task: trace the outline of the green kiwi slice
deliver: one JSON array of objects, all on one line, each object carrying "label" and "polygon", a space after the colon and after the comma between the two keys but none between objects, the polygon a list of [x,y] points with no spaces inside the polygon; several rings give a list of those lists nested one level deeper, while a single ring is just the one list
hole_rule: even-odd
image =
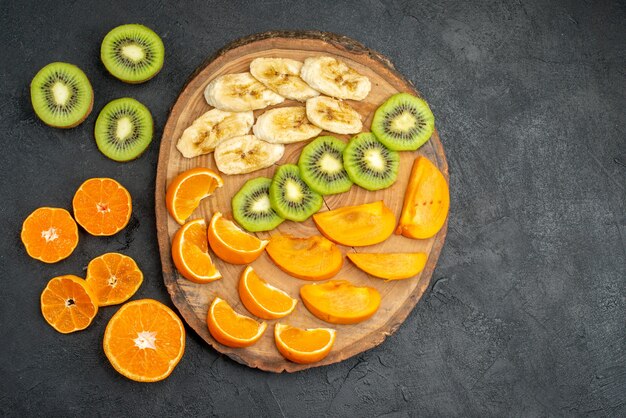
[{"label": "green kiwi slice", "polygon": [[62,62],[53,62],[42,68],[33,79],[30,86],[31,100],[34,111],[41,120],[48,125],[60,128],[71,128],[76,126],[86,119],[92,110],[94,97],[93,89],[86,75],[81,69],[74,65]]},{"label": "green kiwi slice", "polygon": [[142,104],[133,98],[121,98],[109,102],[101,111],[96,121],[94,133],[97,146],[104,155],[113,160],[123,162],[135,159],[144,152],[152,141],[153,133],[153,121],[150,111]]},{"label": "green kiwi slice", "polygon": [[388,149],[396,151],[409,151],[416,150],[429,140],[434,130],[434,115],[425,101],[408,93],[399,93],[392,96],[377,109],[372,120],[371,129],[374,134]]},{"label": "green kiwi slice", "polygon": [[127,24],[115,28],[106,35],[101,46],[101,59],[107,70],[115,77],[127,83],[142,83],[152,78],[161,70],[164,60],[164,46],[160,37],[153,31],[145,26],[137,24]]},{"label": "green kiwi slice", "polygon": [[345,149],[343,155],[344,167],[350,178],[354,183],[369,191],[378,190],[386,188],[390,186],[396,181],[399,168],[400,158],[398,153],[389,149],[384,145],[371,133],[362,133],[353,137]]},{"label": "green kiwi slice", "polygon": [[233,197],[231,201],[232,210],[235,221],[245,229],[250,232],[268,231],[275,228],[284,221],[272,208],[270,203],[269,190],[272,180],[264,177],[260,177],[254,179],[248,180],[238,192]]},{"label": "green kiwi slice", "polygon": [[294,221],[303,221],[307,219],[321,208],[323,201],[322,196],[314,191],[302,180],[298,166],[293,164],[286,164],[279,167],[275,173],[269,191],[271,205],[278,215],[286,219]]},{"label": "green kiwi slice", "polygon": [[340,193],[348,191],[353,184],[343,166],[343,152],[346,147],[344,142],[332,136],[323,136],[316,139],[304,147],[300,155],[298,164],[300,171],[301,177],[312,190],[323,195],[328,195]]}]

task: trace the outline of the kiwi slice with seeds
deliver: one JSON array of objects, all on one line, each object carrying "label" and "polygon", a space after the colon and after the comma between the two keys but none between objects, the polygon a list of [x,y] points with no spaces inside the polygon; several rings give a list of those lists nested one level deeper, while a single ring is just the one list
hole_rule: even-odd
[{"label": "kiwi slice with seeds", "polygon": [[31,100],[34,111],[41,120],[48,125],[60,128],[71,128],[76,126],[86,119],[92,110],[94,95],[92,87],[86,75],[81,69],[74,65],[62,62],[55,62],[47,65],[38,72],[33,79],[30,86]]},{"label": "kiwi slice with seeds", "polygon": [[101,111],[96,121],[94,133],[97,146],[104,155],[113,160],[123,162],[135,159],[144,152],[152,141],[153,133],[153,121],[150,111],[142,104],[133,98],[121,98],[109,102]]},{"label": "kiwi slice with seeds", "polygon": [[250,232],[268,231],[275,228],[284,221],[271,207],[269,195],[269,190],[272,180],[264,177],[260,177],[254,179],[248,180],[238,192],[233,197],[231,202],[233,217],[243,228]]},{"label": "kiwi slice with seeds", "polygon": [[269,191],[271,205],[278,215],[286,219],[294,221],[303,221],[307,219],[321,208],[323,201],[322,196],[311,189],[303,180],[300,175],[300,171],[297,165],[291,164],[286,164],[279,167],[275,173]]},{"label": "kiwi slice with seeds", "polygon": [[115,28],[106,35],[101,46],[101,58],[104,65],[113,76],[127,83],[142,83],[152,78],[161,70],[164,60],[164,46],[160,37],[153,31],[145,26],[137,24],[127,24]]},{"label": "kiwi slice with seeds", "polygon": [[392,185],[397,179],[399,168],[400,158],[398,153],[389,149],[384,145],[371,133],[361,133],[352,138],[344,151],[343,155],[344,167],[350,178],[354,183],[365,189],[373,191],[383,189]]},{"label": "kiwi slice with seeds", "polygon": [[371,129],[374,134],[388,149],[396,151],[409,151],[416,150],[429,140],[434,130],[434,115],[425,101],[408,93],[399,93],[392,96],[377,109],[372,120]]},{"label": "kiwi slice with seeds", "polygon": [[304,147],[300,155],[298,164],[302,178],[309,187],[314,191],[323,195],[328,195],[340,193],[348,191],[353,184],[343,166],[343,152],[346,147],[344,142],[332,136],[323,136],[316,139]]}]

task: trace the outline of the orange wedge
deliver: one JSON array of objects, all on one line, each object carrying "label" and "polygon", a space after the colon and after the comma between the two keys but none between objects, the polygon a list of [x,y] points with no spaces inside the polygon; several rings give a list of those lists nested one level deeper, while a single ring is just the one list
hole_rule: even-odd
[{"label": "orange wedge", "polygon": [[216,296],[208,311],[207,321],[209,330],[212,336],[219,342],[224,345],[231,347],[246,347],[252,345],[257,342],[264,332],[267,326],[265,322],[260,323],[249,317],[239,314],[233,310],[227,302]]},{"label": "orange wedge", "polygon": [[47,322],[57,331],[65,334],[81,330],[86,328],[90,325],[98,310],[97,298],[83,279],[72,275],[66,275],[53,278],[50,280],[42,293],[40,298],[42,314]]},{"label": "orange wedge", "polygon": [[212,250],[221,259],[232,264],[247,264],[252,262],[259,257],[269,242],[266,240],[261,240],[239,228],[233,221],[224,218],[220,212],[216,212],[212,218],[208,230],[208,240]]},{"label": "orange wedge", "polygon": [[197,283],[206,283],[214,281],[221,278],[222,276],[213,263],[208,251],[207,230],[205,221],[202,219],[197,219],[188,222],[177,231],[172,242],[172,257],[175,265],[179,272],[187,279]]},{"label": "orange wedge", "polygon": [[241,301],[248,311],[260,318],[265,319],[275,319],[284,317],[288,315],[294,310],[297,303],[297,299],[292,298],[285,292],[269,284],[264,280],[258,276],[251,266],[248,266],[243,272],[240,279],[238,288]]},{"label": "orange wedge", "polygon": [[179,224],[183,225],[204,198],[212,195],[215,189],[223,186],[223,180],[218,173],[208,168],[200,167],[188,170],[178,175],[169,185],[166,192],[166,205],[168,210],[171,215]]},{"label": "orange wedge", "polygon": [[74,216],[76,220],[89,234],[97,236],[111,236],[123,229],[129,222],[132,210],[132,203],[130,194],[121,184],[110,178],[92,178],[85,181],[76,192],[72,201]]},{"label": "orange wedge", "polygon": [[77,225],[67,210],[59,208],[42,207],[37,209],[29,215],[23,223],[21,234],[21,239],[29,256],[46,263],[55,263],[70,256],[76,247],[79,239]]},{"label": "orange wedge", "polygon": [[330,352],[336,338],[336,331],[329,328],[303,329],[277,323],[274,331],[275,343],[280,353],[287,359],[293,362],[303,364],[318,362],[327,356]]},{"label": "orange wedge", "polygon": [[170,375],[182,357],[185,347],[185,330],[182,322],[172,310],[160,302],[150,299],[144,299],[129,302],[122,306],[113,316],[107,325],[104,335],[103,344],[104,352],[114,369],[124,376],[132,380],[142,382],[154,382],[162,380]]},{"label": "orange wedge", "polygon": [[143,274],[133,259],[127,256],[117,253],[106,253],[90,261],[87,268],[86,281],[89,286],[97,296],[99,306],[106,306],[119,304],[124,302],[134,295],[142,283],[143,279]]},{"label": "orange wedge", "polygon": [[427,259],[427,255],[423,253],[348,253],[347,256],[358,268],[371,275],[380,278],[390,280],[400,280],[409,278],[415,276],[422,271],[426,264]]}]

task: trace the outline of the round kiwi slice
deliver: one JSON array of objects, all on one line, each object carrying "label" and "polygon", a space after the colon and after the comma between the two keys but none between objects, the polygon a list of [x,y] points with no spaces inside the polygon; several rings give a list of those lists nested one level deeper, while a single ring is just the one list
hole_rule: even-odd
[{"label": "round kiwi slice", "polygon": [[152,78],[161,70],[164,60],[164,46],[160,37],[153,31],[145,26],[137,24],[127,24],[115,28],[106,35],[101,46],[101,58],[105,67],[115,77],[127,83],[142,83]]},{"label": "round kiwi slice", "polygon": [[316,192],[323,195],[328,195],[340,193],[348,191],[353,184],[343,166],[343,152],[346,146],[344,142],[332,136],[323,136],[316,139],[304,147],[300,155],[298,164],[302,178],[309,187]]},{"label": "round kiwi slice", "polygon": [[298,166],[293,164],[286,164],[279,167],[275,173],[269,191],[271,205],[278,215],[286,219],[294,221],[303,221],[307,219],[321,208],[323,201],[322,196],[314,191],[302,180]]},{"label": "round kiwi slice", "polygon": [[284,221],[271,207],[269,196],[269,190],[272,180],[268,178],[260,177],[247,181],[242,187],[233,197],[231,202],[233,217],[243,228],[250,232],[268,231],[275,228]]},{"label": "round kiwi slice", "polygon": [[416,150],[429,140],[434,130],[434,115],[425,101],[408,93],[399,93],[392,96],[377,109],[372,120],[371,130],[381,142],[391,150],[398,151]]},{"label": "round kiwi slice", "polygon": [[81,69],[74,65],[62,62],[55,62],[47,65],[40,70],[33,79],[30,86],[31,100],[34,111],[41,120],[48,125],[60,128],[71,128],[76,126],[86,119],[92,110],[94,97],[93,89],[86,75]]},{"label": "round kiwi slice", "polygon": [[378,190],[386,188],[392,185],[396,180],[399,168],[400,158],[398,153],[387,148],[371,133],[361,133],[352,138],[343,153],[344,167],[350,178],[354,183],[368,190]]},{"label": "round kiwi slice", "polygon": [[116,161],[125,162],[139,157],[147,148],[152,140],[153,134],[153,121],[150,111],[142,104],[133,98],[121,98],[109,102],[101,111],[96,121],[94,133],[96,142],[99,149],[105,156]]}]

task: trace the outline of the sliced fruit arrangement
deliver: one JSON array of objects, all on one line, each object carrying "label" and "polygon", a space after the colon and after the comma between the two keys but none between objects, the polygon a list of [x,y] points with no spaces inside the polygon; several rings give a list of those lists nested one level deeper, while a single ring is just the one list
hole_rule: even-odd
[{"label": "sliced fruit arrangement", "polygon": [[252,111],[242,112],[229,112],[216,109],[212,109],[202,115],[193,122],[182,134],[177,143],[177,148],[185,158],[191,158],[208,153],[213,152],[218,144],[227,139],[248,134],[254,123],[254,116]]},{"label": "sliced fruit arrangement", "polygon": [[57,331],[65,334],[85,329],[90,325],[98,311],[98,301],[97,297],[85,281],[77,276],[69,275],[65,275],[51,279],[46,286],[40,297],[41,309],[44,319]]},{"label": "sliced fruit arrangement", "polygon": [[125,24],[112,29],[104,38],[101,47],[101,59],[107,70],[115,77],[127,83],[142,83],[154,77],[161,69],[163,65],[165,52],[162,40],[156,33],[147,27],[139,24]]},{"label": "sliced fruit arrangement", "polygon": [[369,318],[378,310],[382,298],[376,288],[356,286],[345,280],[332,280],[327,282],[304,285],[300,290],[300,295],[305,306],[316,317],[327,322],[337,324],[353,324],[361,322]]},{"label": "sliced fruit arrangement", "polygon": [[94,93],[91,85],[85,73],[75,65],[63,62],[53,62],[42,68],[35,76],[30,84],[31,103],[36,114],[43,122],[50,126],[60,128],[71,128],[78,125],[87,118],[93,108]]},{"label": "sliced fruit arrangement", "polygon": [[398,153],[390,150],[377,140],[373,134],[369,133],[362,133],[353,137],[343,152],[343,161],[345,169],[350,179],[356,184],[367,190],[379,190],[389,187],[396,181],[398,174],[400,162],[400,158]]},{"label": "sliced fruit arrangement", "polygon": [[298,165],[302,179],[312,190],[322,195],[329,195],[346,192],[350,189],[353,184],[344,168],[343,161],[343,152],[346,147],[344,142],[332,136],[323,136],[316,139],[304,147],[300,155]]},{"label": "sliced fruit arrangement", "polygon": [[443,227],[448,214],[450,201],[448,184],[443,174],[430,160],[420,155],[415,159],[406,191],[400,220],[396,232],[410,238],[425,239],[432,237]]},{"label": "sliced fruit arrangement", "polygon": [[263,334],[267,327],[265,322],[259,322],[249,317],[240,314],[234,311],[230,305],[223,299],[216,297],[210,306],[207,317],[208,328],[211,335],[221,344],[231,347],[246,347],[255,344]]},{"label": "sliced fruit arrangement", "polygon": [[160,302],[150,299],[144,299],[129,302],[122,306],[112,317],[106,326],[103,342],[104,353],[115,370],[124,376],[132,380],[142,382],[154,382],[162,380],[170,375],[184,354],[186,333],[182,322],[172,310]]},{"label": "sliced fruit arrangement", "polygon": [[312,88],[300,78],[300,73],[303,63],[296,60],[284,58],[256,58],[250,64],[250,72],[254,78],[276,93],[288,99],[300,101],[305,101],[312,97],[318,96],[320,93]]},{"label": "sliced fruit arrangement", "polygon": [[257,274],[251,266],[247,266],[244,270],[239,281],[238,290],[241,301],[248,311],[254,315],[262,319],[275,319],[284,317],[290,314],[295,308],[297,304],[297,299],[291,297],[285,292],[271,285],[261,278]]},{"label": "sliced fruit arrangement", "polygon": [[260,256],[267,245],[269,241],[260,239],[240,229],[234,222],[223,217],[220,212],[216,212],[212,217],[208,230],[208,241],[214,253],[221,259],[232,264],[247,264],[252,262]]},{"label": "sliced fruit arrangement", "polygon": [[219,171],[225,174],[244,174],[259,170],[270,166],[282,158],[285,148],[283,144],[273,144],[263,141],[252,135],[245,135],[227,139],[216,146],[214,153],[215,161]]},{"label": "sliced fruit arrangement", "polygon": [[422,99],[407,93],[399,93],[392,96],[377,109],[372,120],[371,129],[376,136],[387,148],[397,151],[409,151],[416,150],[429,140],[434,130],[434,117],[427,103]]},{"label": "sliced fruit arrangement", "polygon": [[330,211],[322,212],[313,216],[314,221],[321,233],[329,239],[337,243],[348,246],[366,246],[375,244],[385,241],[393,232],[396,225],[396,220],[394,214],[381,200],[373,203],[344,207]]},{"label": "sliced fruit arrangement", "polygon": [[314,89],[326,95],[340,99],[363,100],[369,93],[371,89],[371,82],[367,77],[359,73],[344,62],[335,58],[326,56],[319,56],[317,57],[310,57],[305,60],[300,72],[300,77]]},{"label": "sliced fruit arrangement", "polygon": [[261,177],[246,181],[242,188],[233,196],[231,203],[234,220],[245,229],[251,232],[269,231],[275,228],[284,221],[284,218],[280,217],[271,206],[269,191],[272,180],[264,177]]},{"label": "sliced fruit arrangement", "polygon": [[288,144],[308,140],[320,134],[322,129],[308,121],[306,114],[305,106],[296,106],[294,107],[282,107],[269,110],[259,116],[253,128],[253,131],[256,137],[271,143],[284,144]]},{"label": "sliced fruit arrangement", "polygon": [[179,224],[183,225],[199,205],[202,199],[212,195],[216,189],[223,187],[223,180],[221,176],[213,170],[207,168],[199,167],[191,169],[179,174],[169,185],[166,192],[166,206],[170,214]]},{"label": "sliced fruit arrangement", "polygon": [[143,273],[132,258],[118,253],[107,253],[92,259],[88,265],[85,281],[97,298],[97,303],[99,307],[119,304],[124,302],[131,298],[143,283]]},{"label": "sliced fruit arrangement", "polygon": [[295,363],[306,364],[317,362],[322,360],[329,354],[336,339],[336,333],[335,329],[325,328],[303,329],[283,324],[276,323],[274,333],[275,343],[277,348],[283,357]]},{"label": "sliced fruit arrangement", "polygon": [[348,103],[325,96],[319,96],[306,100],[306,114],[309,121],[315,125],[327,131],[339,134],[354,134],[360,132],[362,128],[362,123],[360,114],[353,108]]},{"label": "sliced fruit arrangement", "polygon": [[252,76],[250,72],[228,74],[217,77],[209,83],[204,92],[204,96],[208,104],[221,110],[235,112],[240,112],[252,110],[262,109],[268,106],[278,104],[284,102],[284,97],[272,91]]},{"label": "sliced fruit arrangement", "polygon": [[76,223],[67,210],[61,208],[41,207],[32,212],[23,222],[21,233],[21,239],[29,256],[45,263],[54,263],[69,257],[77,246],[79,238],[78,233],[78,229]]},{"label": "sliced fruit arrangement", "polygon": [[297,165],[291,164],[286,164],[281,166],[275,171],[269,191],[271,206],[280,217],[294,221],[303,221],[307,219],[321,208],[323,201],[322,196],[311,189],[300,176],[300,171]]},{"label": "sliced fruit arrangement", "polygon": [[172,258],[177,269],[185,278],[197,283],[208,283],[220,279],[222,276],[215,266],[208,251],[207,229],[206,222],[202,219],[197,219],[188,222],[177,231],[172,241]]},{"label": "sliced fruit arrangement", "polygon": [[93,178],[87,180],[79,187],[74,196],[72,203],[74,215],[77,223],[93,236],[108,236],[113,235],[120,231],[128,224],[132,210],[132,203],[130,194],[121,184],[110,178]]},{"label": "sliced fruit arrangement", "polygon": [[427,259],[427,255],[423,253],[348,253],[347,256],[358,268],[371,275],[380,278],[388,280],[398,280],[410,278],[415,276],[422,271],[425,266]]}]

